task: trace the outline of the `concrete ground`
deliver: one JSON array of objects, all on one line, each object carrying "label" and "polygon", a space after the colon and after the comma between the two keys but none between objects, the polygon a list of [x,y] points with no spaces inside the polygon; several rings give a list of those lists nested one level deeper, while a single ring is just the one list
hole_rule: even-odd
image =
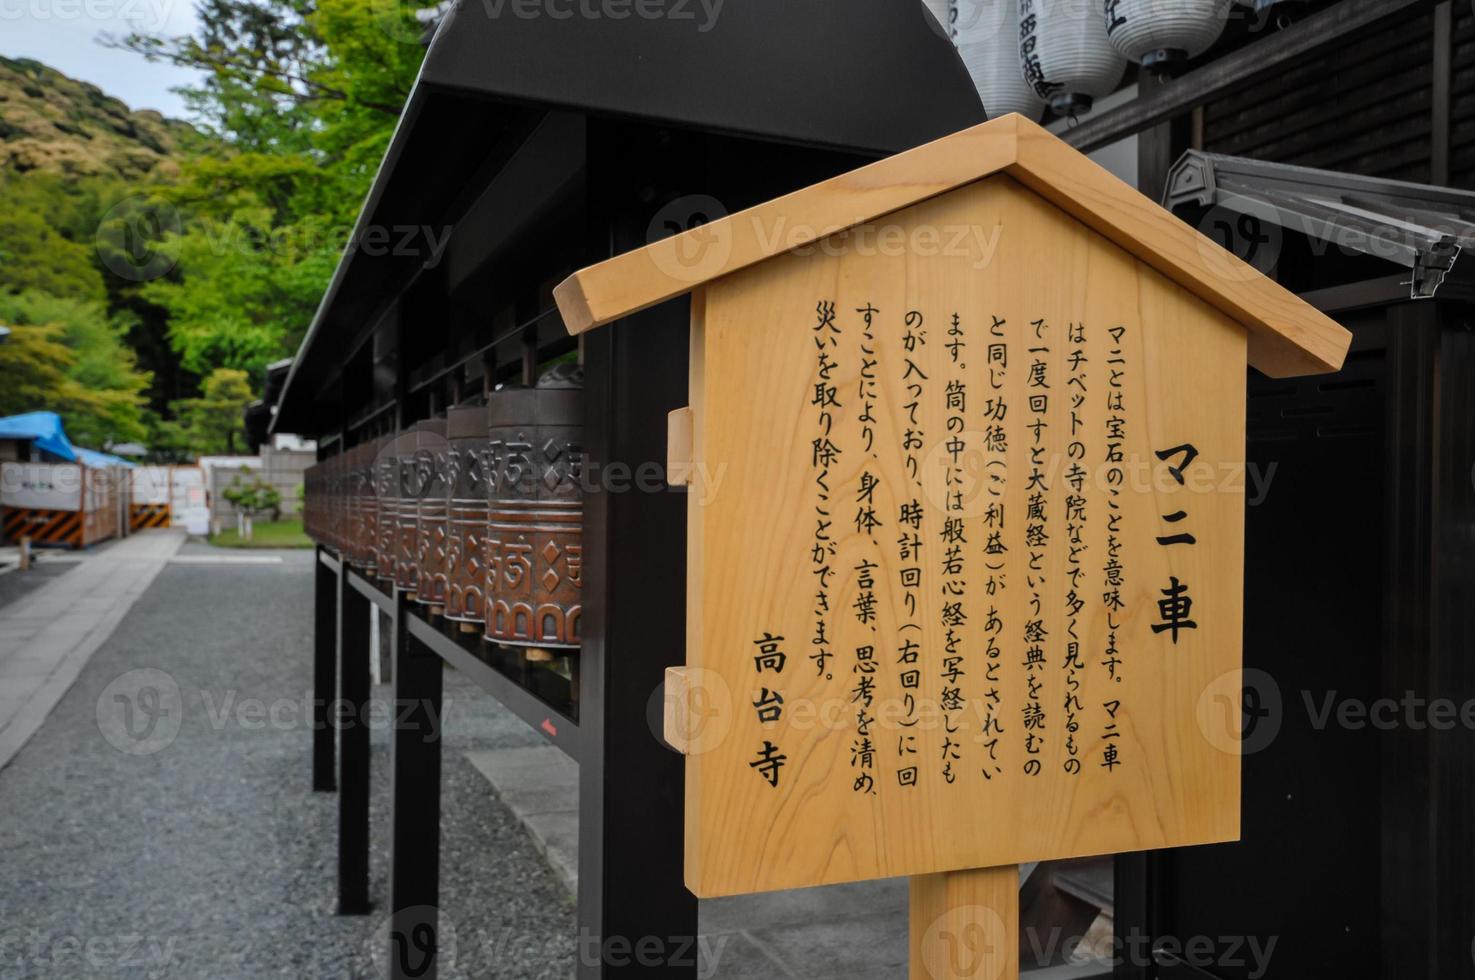
[{"label": "concrete ground", "polygon": [[[0,773],[0,978],[173,977],[185,978],[378,977],[384,964],[383,915],[343,919],[334,914],[336,796],[309,790],[312,552],[282,552],[274,563],[219,563],[208,546],[184,545],[122,617],[27,744]],[[464,753],[537,744],[539,737],[453,674],[448,676],[443,845],[444,915],[457,934],[457,956],[446,977],[567,978],[573,973],[574,910],[561,885],[518,822],[466,759]],[[382,905],[387,894],[388,732],[374,731],[372,898]]]}]

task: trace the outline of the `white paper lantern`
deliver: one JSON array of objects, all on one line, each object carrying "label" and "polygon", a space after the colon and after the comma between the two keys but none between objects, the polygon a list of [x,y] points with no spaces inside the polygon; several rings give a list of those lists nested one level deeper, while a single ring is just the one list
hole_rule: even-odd
[{"label": "white paper lantern", "polygon": [[1089,111],[1095,99],[1112,93],[1124,73],[1126,60],[1112,45],[1106,33],[1102,0],[1019,0],[1019,55],[1024,78],[1057,114],[1071,116]]},{"label": "white paper lantern", "polygon": [[1034,120],[1039,120],[1045,104],[1025,81],[1019,61],[1017,0],[957,0],[956,41],[963,61],[978,91],[988,116],[994,118],[1013,111]]},{"label": "white paper lantern", "polygon": [[952,39],[955,35],[955,29],[954,25],[955,19],[954,11],[958,0],[923,0],[925,6],[932,14],[947,36]]},{"label": "white paper lantern", "polygon": [[1112,45],[1128,59],[1155,73],[1165,73],[1177,65],[1206,51],[1222,33],[1233,0],[1105,0],[1105,24]]}]

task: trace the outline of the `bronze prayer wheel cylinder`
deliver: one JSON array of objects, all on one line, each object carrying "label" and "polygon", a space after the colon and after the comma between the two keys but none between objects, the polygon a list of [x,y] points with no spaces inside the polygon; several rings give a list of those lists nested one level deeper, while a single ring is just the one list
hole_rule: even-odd
[{"label": "bronze prayer wheel cylinder", "polygon": [[329,517],[329,537],[331,545],[341,558],[344,552],[344,536],[345,502],[343,492],[343,454],[341,451],[328,462],[330,512]]},{"label": "bronze prayer wheel cylinder", "polygon": [[362,446],[355,446],[344,451],[340,456],[340,493],[343,499],[342,550],[341,555],[344,561],[350,564],[355,564],[360,548],[361,517],[362,513],[359,482],[358,464]]},{"label": "bronze prayer wheel cylinder", "polygon": [[546,647],[578,647],[580,640],[582,537],[582,374],[576,369],[557,368],[547,374],[536,389],[507,388],[492,395],[488,407],[490,512],[485,547],[487,574],[485,617],[487,638],[501,644]]},{"label": "bronze prayer wheel cylinder", "polygon": [[397,581],[397,560],[400,538],[399,526],[402,508],[399,457],[402,445],[413,446],[413,433],[402,433],[395,436],[388,436],[380,441],[372,467],[377,507],[377,540],[375,550],[376,572],[378,577],[391,584]]},{"label": "bronze prayer wheel cylinder", "polygon": [[378,545],[378,503],[374,478],[374,463],[382,440],[376,439],[361,444],[353,449],[353,482],[357,513],[357,519],[354,525],[354,541],[350,558],[353,565],[363,570],[373,571],[376,567],[376,556]]},{"label": "bronze prayer wheel cylinder", "polygon": [[416,426],[415,472],[417,531],[415,556],[417,568],[416,600],[425,604],[444,605],[447,585],[445,559],[448,535],[449,449],[447,438],[447,420],[442,418],[423,421]]},{"label": "bronze prayer wheel cylinder", "polygon": [[393,579],[396,590],[414,592],[418,585],[418,486],[416,460],[419,424],[403,432],[394,442],[393,451],[395,465],[394,488],[395,512],[393,550]]},{"label": "bronze prayer wheel cylinder", "polygon": [[448,532],[445,554],[445,616],[451,620],[479,623],[484,620],[485,581],[484,542],[489,510],[486,471],[490,458],[486,407],[477,405],[452,409],[447,418],[448,458]]}]

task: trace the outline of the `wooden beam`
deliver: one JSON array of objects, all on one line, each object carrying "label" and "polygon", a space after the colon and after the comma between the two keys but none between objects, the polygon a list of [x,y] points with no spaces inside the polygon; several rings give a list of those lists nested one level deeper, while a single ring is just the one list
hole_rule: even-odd
[{"label": "wooden beam", "polygon": [[988,978],[992,980],[1016,980],[1020,976],[1019,949],[1019,866],[1010,866],[913,876],[910,880],[909,915],[909,980],[964,980],[968,978]]},{"label": "wooden beam", "polygon": [[1434,6],[1437,0],[1344,0],[1264,39],[1253,41],[1233,52],[1121,106],[1090,119],[1061,135],[1067,143],[1087,153],[1135,134],[1213,100],[1246,83],[1277,73],[1293,62],[1304,58],[1337,38],[1392,20],[1395,16],[1407,17]]}]

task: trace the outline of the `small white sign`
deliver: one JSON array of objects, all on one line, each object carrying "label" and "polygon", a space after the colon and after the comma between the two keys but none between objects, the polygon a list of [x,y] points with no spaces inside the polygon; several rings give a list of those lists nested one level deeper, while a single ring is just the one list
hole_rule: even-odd
[{"label": "small white sign", "polygon": [[0,466],[0,504],[6,507],[76,511],[82,507],[82,466],[70,463],[60,464],[7,462]]}]

